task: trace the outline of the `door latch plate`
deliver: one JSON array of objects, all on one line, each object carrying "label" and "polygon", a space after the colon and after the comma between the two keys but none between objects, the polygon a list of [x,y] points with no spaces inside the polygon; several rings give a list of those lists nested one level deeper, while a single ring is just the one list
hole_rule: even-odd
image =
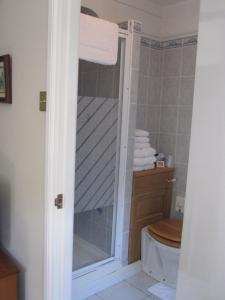
[{"label": "door latch plate", "polygon": [[58,209],[62,209],[63,207],[63,194],[58,194],[56,198],[55,199],[55,205]]}]

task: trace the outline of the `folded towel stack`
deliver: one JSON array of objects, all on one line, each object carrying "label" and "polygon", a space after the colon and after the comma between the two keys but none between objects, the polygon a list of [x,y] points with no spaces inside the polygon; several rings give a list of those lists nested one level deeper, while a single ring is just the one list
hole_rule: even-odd
[{"label": "folded towel stack", "polygon": [[146,170],[150,169],[154,169],[155,167],[154,162],[155,164],[156,159],[155,157],[156,151],[155,149],[151,147],[150,143],[149,132],[140,129],[136,129],[135,136],[134,157],[133,170],[136,171]]}]

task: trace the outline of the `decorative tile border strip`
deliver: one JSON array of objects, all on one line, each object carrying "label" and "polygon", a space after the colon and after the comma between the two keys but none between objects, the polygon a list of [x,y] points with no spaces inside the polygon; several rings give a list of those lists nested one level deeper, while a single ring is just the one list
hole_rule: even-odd
[{"label": "decorative tile border strip", "polygon": [[182,47],[183,43],[183,39],[175,39],[173,40],[165,41],[161,43],[163,49],[167,49],[174,48]]},{"label": "decorative tile border strip", "polygon": [[143,32],[142,31],[142,23],[138,21],[134,20],[133,19],[130,23],[130,26],[132,26],[134,31],[134,32],[139,33]]},{"label": "decorative tile border strip", "polygon": [[124,21],[126,22],[122,22],[118,24],[119,26],[119,28],[126,30],[128,30],[128,21]]},{"label": "decorative tile border strip", "polygon": [[142,37],[141,38],[141,45],[147,47],[151,47],[151,43],[154,41],[148,38]]},{"label": "decorative tile border strip", "polygon": [[196,34],[195,36],[191,36],[183,39],[183,46],[196,45],[198,41],[198,37]]},{"label": "decorative tile border strip", "polygon": [[193,35],[193,36],[177,39],[170,40],[166,41],[160,42],[159,41],[144,37],[141,38],[141,45],[146,47],[150,47],[150,48],[159,50],[162,49],[169,49],[176,48],[193,45],[196,45],[198,41],[198,37],[197,35]]},{"label": "decorative tile border strip", "polygon": [[[192,35],[187,37],[182,38],[169,40],[161,42],[147,37],[141,37],[141,45],[146,47],[150,47],[150,48],[159,50],[163,49],[167,49],[183,47],[185,46],[196,45],[198,41],[198,36],[196,35]],[[132,31],[130,32],[135,32],[141,34],[142,27],[142,23],[138,21],[134,20],[130,20],[128,21],[122,22],[118,24],[121,29],[130,30]]]},{"label": "decorative tile border strip", "polygon": [[151,48],[154,49],[158,50],[162,49],[162,47],[161,42],[154,40],[152,40],[151,43]]},{"label": "decorative tile border strip", "polygon": [[134,20],[130,20],[128,21],[122,22],[118,24],[120,29],[131,30],[129,31],[137,33],[141,34],[142,30],[142,23],[138,21]]}]

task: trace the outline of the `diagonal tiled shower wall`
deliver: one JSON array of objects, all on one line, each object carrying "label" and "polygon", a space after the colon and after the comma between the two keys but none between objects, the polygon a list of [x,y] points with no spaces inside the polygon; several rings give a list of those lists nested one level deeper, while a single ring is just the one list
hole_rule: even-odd
[{"label": "diagonal tiled shower wall", "polygon": [[78,104],[77,127],[76,167],[76,179],[75,192],[76,196],[75,201],[75,213],[101,208],[113,205],[116,185],[116,178],[115,174],[116,170],[116,164],[118,121],[118,112],[119,100],[114,98],[82,97],[78,97]]}]

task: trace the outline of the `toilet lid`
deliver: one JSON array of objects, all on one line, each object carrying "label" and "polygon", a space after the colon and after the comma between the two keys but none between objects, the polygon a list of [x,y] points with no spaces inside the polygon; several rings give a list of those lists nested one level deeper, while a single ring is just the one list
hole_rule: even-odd
[{"label": "toilet lid", "polygon": [[157,236],[162,239],[163,239],[177,243],[181,244],[182,226],[182,222],[177,220],[168,219],[164,219],[164,220],[154,223],[148,226],[148,228],[149,232],[155,236]]},{"label": "toilet lid", "polygon": [[181,242],[175,242],[171,240],[168,240],[157,235],[151,232],[150,231],[150,236],[154,239],[160,243],[173,248],[178,248],[178,250],[181,246]]}]

